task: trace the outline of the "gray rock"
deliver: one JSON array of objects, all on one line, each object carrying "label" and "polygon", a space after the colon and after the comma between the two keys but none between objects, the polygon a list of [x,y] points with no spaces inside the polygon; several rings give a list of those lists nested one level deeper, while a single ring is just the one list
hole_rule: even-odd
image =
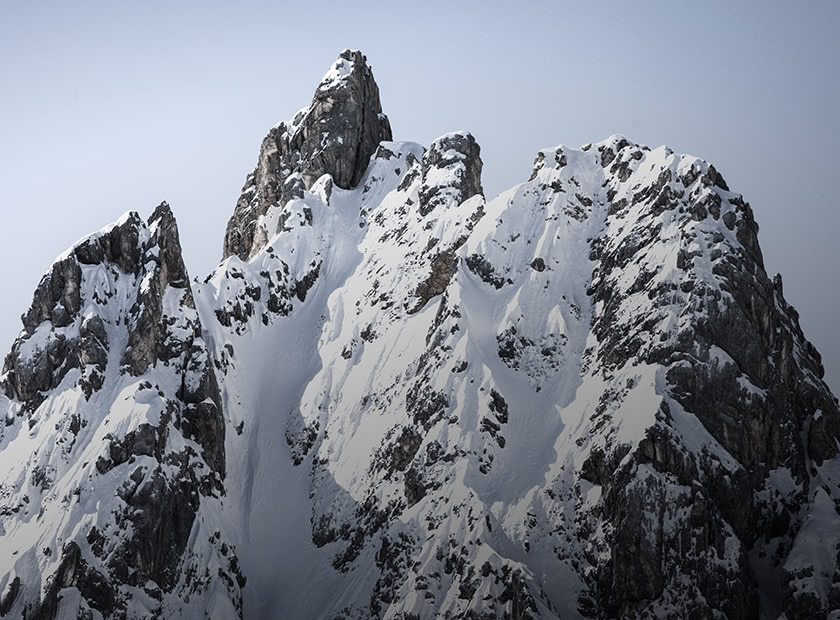
[{"label": "gray rock", "polygon": [[310,106],[289,123],[284,122],[271,129],[262,144],[256,168],[249,174],[233,215],[228,224],[223,249],[223,258],[235,255],[246,260],[262,247],[263,243],[254,239],[256,220],[272,206],[284,204],[294,197],[298,197],[324,174],[330,174],[335,184],[345,189],[356,186],[360,181],[381,141],[391,140],[392,136],[388,119],[382,112],[378,87],[364,56],[358,51],[343,50],[333,68],[339,67],[335,79],[328,79],[332,70],[317,88]]},{"label": "gray rock", "polygon": [[[419,210],[424,218],[437,208],[453,207],[476,195],[484,196],[480,181],[482,166],[479,146],[471,134],[460,132],[445,135],[434,142],[424,156],[422,163],[422,183],[419,194]],[[458,259],[455,253],[466,240],[465,235],[449,247],[438,249],[430,258],[430,273],[417,287],[413,304],[408,309],[409,314],[417,312],[432,298],[443,293],[457,270]],[[483,216],[483,206],[479,207],[472,215],[470,227]],[[441,181],[431,179],[446,179]]]},{"label": "gray rock", "polygon": [[39,603],[35,608],[31,617],[37,620],[51,620],[56,617],[61,597],[60,591],[65,588],[75,587],[79,590],[90,607],[108,618],[114,609],[116,600],[116,594],[109,585],[106,578],[98,571],[87,563],[82,555],[79,545],[75,542],[69,542],[64,545],[61,554],[61,561],[58,569],[47,582],[45,591]]},{"label": "gray rock", "polygon": [[[580,583],[578,612],[585,617],[651,617],[670,609],[672,617],[753,619],[761,613],[756,582],[762,561],[779,572],[782,610],[788,619],[822,617],[840,606],[840,570],[829,576],[798,557],[799,565],[787,571],[785,556],[809,519],[814,496],[824,492],[839,505],[834,484],[817,469],[840,452],[840,409],[824,383],[820,356],[802,333],[796,311],[785,301],[781,279],[766,276],[750,204],[729,193],[725,181],[712,166],[669,167],[616,203],[612,202],[647,151],[622,139],[593,153],[604,191],[569,191],[583,220],[603,206],[609,218],[622,219],[632,207],[642,207],[627,234],[612,235],[593,228],[589,257],[595,268],[587,293],[592,297],[591,327],[580,375],[600,374],[605,386],[578,439],[582,462],[568,461],[527,512],[521,527],[468,507],[469,532],[484,524],[482,539],[503,553],[518,538],[517,562],[472,564],[467,546],[479,541],[466,534],[442,533],[437,555],[416,561],[420,542],[400,513],[413,505],[432,531],[464,506],[426,512],[454,460],[467,459],[492,483],[493,458],[522,448],[512,430],[535,413],[508,408],[503,385],[488,388],[475,420],[459,415],[459,392],[440,386],[467,370],[467,362],[458,363],[445,335],[457,333],[460,308],[446,294],[459,265],[459,251],[483,211],[479,201],[456,241],[431,240],[411,255],[422,276],[403,307],[410,315],[442,295],[422,356],[396,382],[408,385],[404,404],[385,395],[365,395],[406,416],[386,437],[370,465],[371,493],[359,501],[344,501],[337,486],[313,488],[311,498],[337,497],[334,508],[314,507],[311,538],[318,547],[337,542],[332,568],[344,572],[361,568],[373,586],[369,617],[400,614],[390,606],[409,576],[428,602],[449,586],[462,600],[482,605],[464,612],[464,618],[531,618],[554,612],[529,562],[536,544],[549,546]],[[80,383],[89,397],[101,387],[109,359],[122,358],[123,373],[152,378],[160,367],[180,380],[176,395],[169,395],[159,424],[144,423],[121,436],[109,435],[95,471],[118,478],[116,513],[128,533],[124,538],[90,529],[85,547],[69,541],[58,553],[58,568],[27,603],[27,617],[54,618],[61,588],[77,587],[89,605],[107,617],[120,617],[123,588],[154,581],[158,592],[174,592],[203,497],[224,493],[225,427],[220,389],[198,319],[172,213],[163,203],[145,225],[134,214],[107,232],[84,241],[54,265],[36,289],[21,337],[5,361],[3,391],[32,412],[73,367],[82,369]],[[343,51],[335,70],[318,87],[309,109],[269,131],[228,226],[223,254],[248,259],[265,244],[270,232],[256,232],[256,220],[271,207],[300,197],[324,174],[332,175],[324,194],[360,183],[372,155],[388,159],[397,155],[379,142],[392,138],[373,77],[361,53]],[[436,216],[482,193],[480,148],[471,134],[455,132],[434,142],[419,164],[413,155],[399,191],[421,179],[419,193],[399,212],[433,225]],[[261,301],[273,314],[286,315],[315,294],[322,263],[314,262],[305,276],[266,272],[228,307],[216,310],[220,324],[244,329]],[[115,325],[98,316],[81,317],[85,266],[106,265],[143,282],[123,324],[128,347],[110,356]],[[657,279],[647,267],[630,281],[624,277],[662,237],[664,227],[677,229],[676,278]],[[555,346],[532,342],[512,326],[497,336],[497,357],[512,372],[519,372],[526,348],[549,358]],[[639,380],[613,375],[638,366],[659,368],[655,410],[631,411],[623,399]],[[502,298],[517,277],[537,278],[522,264],[519,276],[473,252],[464,264]],[[317,422],[290,427],[286,439],[299,466],[327,433]],[[477,425],[488,441],[465,452],[434,433],[438,423]],[[651,424],[637,444],[620,444],[611,415],[637,415]],[[352,361],[383,333],[381,324],[368,323],[341,355]],[[0,616],[15,607],[32,586],[12,580],[0,597]],[[329,455],[321,452],[310,461],[313,485],[331,481]],[[534,257],[529,267],[548,282],[556,257]],[[376,475],[403,485],[383,499],[374,488]],[[767,482],[780,471],[793,480],[783,498]],[[637,294],[651,302],[649,312],[628,312],[626,302]],[[37,468],[29,477],[38,488],[48,488],[48,474]],[[167,452],[173,432],[191,440],[186,447]],[[499,595],[473,600],[481,586],[492,581]],[[584,483],[600,486],[600,499],[584,501]],[[233,280],[247,277],[234,260],[223,274]],[[535,163],[533,181],[552,161],[542,152]],[[185,577],[234,583],[220,567],[218,574]],[[680,331],[660,328],[676,307]],[[68,427],[74,436],[83,432],[85,421],[76,416]],[[558,150],[553,161],[562,168],[572,159]],[[774,558],[762,559],[763,545],[772,539]],[[566,192],[561,183],[545,184],[539,191]],[[182,306],[172,309],[163,299],[175,292]],[[280,215],[280,229],[290,224],[290,209]],[[241,588],[244,581],[233,563],[230,571]],[[25,347],[38,332],[39,348]],[[313,225],[310,210],[300,225]]]},{"label": "gray rock", "polygon": [[[422,175],[423,183],[420,188],[419,207],[421,215],[425,216],[440,206],[457,205],[477,194],[483,195],[483,189],[481,185],[481,174],[483,163],[480,157],[480,147],[472,135],[464,131],[445,135],[434,142],[424,156],[422,164]],[[433,169],[439,172],[433,178],[446,180],[442,182],[431,180]],[[450,174],[442,175],[439,171],[446,171]]]},{"label": "gray rock", "polygon": [[445,291],[457,269],[458,259],[455,255],[453,249],[438,253],[431,261],[431,272],[427,278],[418,285],[415,294],[417,299],[413,307],[409,309],[409,313],[413,313],[422,309],[429,300],[434,297],[441,294]]},{"label": "gray rock", "polygon": [[189,279],[183,261],[176,222],[169,206],[164,202],[156,208],[148,222],[152,235],[142,249],[147,286],[140,288],[129,319],[129,341],[120,364],[135,377],[141,375],[158,360],[165,361],[177,356],[188,343],[183,343],[178,339],[163,338],[165,327],[162,323],[163,299],[167,286],[186,290],[182,303],[189,308],[195,308],[189,285]]},{"label": "gray rock", "polygon": [[[609,239],[593,241],[593,256],[598,257],[599,284],[590,292],[603,309],[593,319],[593,331],[600,341],[598,366],[605,374],[630,362],[663,365],[670,394],[683,408],[697,417],[706,429],[742,466],[738,474],[721,481],[718,461],[708,454],[690,454],[670,430],[667,405],[656,415],[660,421],[627,460],[624,446],[613,446],[610,454],[591,455],[581,474],[604,485],[606,519],[616,530],[610,542],[611,562],[600,573],[597,598],[619,616],[644,616],[647,601],[662,596],[688,597],[675,575],[683,573],[705,602],[683,598],[686,612],[699,618],[721,613],[730,618],[758,618],[759,603],[747,554],[761,535],[794,538],[800,522],[790,517],[808,500],[808,459],[818,463],[835,456],[840,435],[840,412],[827,387],[813,379],[823,375],[819,357],[802,333],[796,313],[783,298],[781,281],[772,282],[765,272],[752,211],[741,199],[729,200],[736,208],[722,215],[722,225],[735,232],[744,249],[718,251],[712,272],[729,299],[713,291],[687,285],[693,278],[693,255],[685,252],[678,261],[687,272],[682,287],[664,285],[646,290],[647,297],[667,305],[681,291],[682,316],[692,317],[673,342],[648,333],[659,317],[638,316],[622,317],[617,313],[625,296],[638,292],[618,285],[622,273],[660,235],[659,204],[671,177],[664,172],[650,187],[639,188],[633,199],[653,206],[648,224],[616,244]],[[763,502],[756,499],[770,471],[780,467],[789,468],[794,479],[806,486],[784,502]],[[789,617],[815,617],[815,599],[791,589],[784,606]],[[725,547],[738,558],[735,573],[711,561],[688,562],[685,557],[720,558]],[[661,501],[668,478],[682,485],[681,497]],[[726,188],[723,180],[711,166],[702,180],[704,186]],[[693,507],[687,522],[670,516],[675,503]],[[633,472],[639,464],[652,464],[658,475],[640,479]],[[645,515],[666,515],[670,531],[644,520]],[[708,354],[714,347],[725,352],[735,363],[718,361]],[[706,201],[715,220],[722,204],[719,198]],[[745,379],[767,394],[758,397],[741,386]],[[686,208],[685,226],[702,217]],[[678,194],[671,193],[667,202],[682,200]]]}]

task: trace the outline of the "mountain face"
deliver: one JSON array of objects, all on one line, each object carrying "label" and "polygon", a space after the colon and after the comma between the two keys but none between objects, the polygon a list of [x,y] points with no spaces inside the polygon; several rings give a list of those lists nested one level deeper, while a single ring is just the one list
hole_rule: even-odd
[{"label": "mountain face", "polygon": [[[182,258],[176,222],[164,202],[145,223],[134,212],[75,245],[55,262],[36,290],[31,308],[23,316],[24,328],[5,361],[0,406],[5,422],[0,433],[1,508],[0,517],[2,591],[0,613],[8,617],[47,618],[143,617],[148,614],[198,616],[206,609],[229,617],[241,611],[241,577],[235,552],[226,544],[217,515],[219,502],[225,491],[225,427],[218,384]],[[202,601],[189,600],[200,592]]]},{"label": "mountain face", "polygon": [[468,132],[448,133],[427,146],[393,140],[370,69],[361,53],[344,51],[318,86],[310,106],[269,131],[226,230],[223,262],[199,284],[186,276],[173,214],[163,203],[145,223],[134,213],[73,246],[42,279],[4,368],[0,392],[0,617],[425,619],[708,618],[840,618],[840,407],[825,384],[819,355],[802,333],[796,312],[784,299],[781,277],[765,273],[752,209],[708,162],[661,147],[653,150],[618,136],[577,149],[562,146],[539,151],[530,179],[488,201],[482,191],[480,147]]}]

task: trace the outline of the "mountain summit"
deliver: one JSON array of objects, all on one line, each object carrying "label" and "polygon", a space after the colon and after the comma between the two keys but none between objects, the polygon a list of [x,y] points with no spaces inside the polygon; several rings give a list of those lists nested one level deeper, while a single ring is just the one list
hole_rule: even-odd
[{"label": "mountain summit", "polygon": [[201,282],[188,280],[172,211],[163,203],[146,223],[132,212],[61,255],[38,286],[0,380],[0,616],[12,618],[304,618],[335,619],[798,618],[840,617],[840,407],[824,382],[820,356],[802,333],[796,311],[785,301],[781,277],[766,274],[752,209],[711,164],[695,157],[639,145],[619,135],[577,149],[561,146],[539,151],[529,179],[488,201],[482,192],[480,147],[469,132],[448,133],[427,146],[393,141],[370,68],[359,52],[344,51],[320,82],[310,106],[269,131],[225,233],[223,262]]},{"label": "mountain summit", "polygon": [[392,140],[389,120],[382,112],[378,88],[364,56],[358,51],[344,50],[318,85],[310,106],[299,111],[291,121],[282,122],[272,128],[263,141],[256,168],[248,175],[233,216],[229,222],[224,244],[224,258],[236,254],[245,261],[263,246],[253,238],[256,221],[273,204],[303,197],[303,192],[326,173],[339,188],[348,189],[358,184],[367,168],[369,160],[381,141]]}]

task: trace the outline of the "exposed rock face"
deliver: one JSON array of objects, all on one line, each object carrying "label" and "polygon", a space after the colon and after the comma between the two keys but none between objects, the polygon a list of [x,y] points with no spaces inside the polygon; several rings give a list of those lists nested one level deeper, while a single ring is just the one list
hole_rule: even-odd
[{"label": "exposed rock face", "polygon": [[[43,277],[34,294],[32,305],[22,317],[24,329],[5,361],[3,387],[9,398],[23,402],[35,409],[43,399],[43,394],[59,385],[69,370],[81,367],[83,384],[87,393],[101,386],[107,361],[108,339],[101,318],[94,316],[82,319],[78,329],[78,338],[68,337],[67,328],[79,318],[82,307],[82,265],[100,265],[105,261],[116,264],[122,271],[136,276],[140,268],[139,229],[144,225],[136,214],[131,214],[109,229],[84,241],[56,261],[48,274]],[[27,347],[37,342],[42,346]]]},{"label": "exposed rock face", "polygon": [[389,120],[382,112],[378,87],[364,56],[358,51],[344,50],[319,84],[309,107],[299,112],[293,120],[281,123],[272,129],[263,141],[257,166],[247,178],[233,216],[229,222],[224,244],[224,258],[235,254],[246,260],[264,245],[253,240],[257,221],[272,205],[281,206],[294,197],[298,197],[324,174],[330,174],[337,187],[348,189],[358,184],[380,142],[392,140]]},{"label": "exposed rock face", "polygon": [[[457,207],[474,196],[484,197],[480,180],[483,163],[480,158],[480,148],[472,135],[465,132],[456,132],[444,136],[435,141],[424,155],[421,167],[421,184],[418,197],[418,210],[423,219],[437,209],[443,210]],[[431,274],[416,287],[415,294],[417,301],[413,311],[419,311],[428,300],[443,293],[457,270],[458,262],[455,252],[466,239],[465,234],[442,248],[435,237],[432,247],[427,246],[431,259]],[[483,216],[480,203],[476,202],[476,209],[467,225],[468,229]]]},{"label": "exposed rock face", "polygon": [[483,195],[481,180],[482,162],[480,158],[480,148],[472,135],[465,132],[456,132],[444,136],[433,142],[423,159],[422,168],[422,184],[419,197],[419,210],[424,217],[438,207],[456,206],[475,195]]},{"label": "exposed rock face", "polygon": [[220,584],[233,614],[241,612],[237,565],[220,553],[221,539],[204,546],[188,543],[214,520],[199,516],[225,491],[225,433],[220,394],[181,255],[177,226],[168,205],[162,203],[145,223],[134,212],[86,239],[60,257],[36,289],[31,308],[23,317],[24,329],[5,362],[0,403],[6,422],[0,433],[2,467],[0,529],[4,540],[0,583],[4,613],[35,618],[156,615],[161,617],[185,612],[192,596],[192,614],[210,602],[200,572],[215,564],[221,568],[211,578],[229,580]]},{"label": "exposed rock face", "polygon": [[182,341],[165,338],[161,331],[161,317],[164,311],[163,297],[167,287],[185,291],[183,303],[188,308],[194,308],[189,285],[189,280],[183,262],[176,224],[168,205],[164,204],[156,209],[149,221],[151,235],[143,248],[143,258],[146,265],[154,264],[151,270],[147,268],[135,305],[130,309],[131,315],[128,319],[129,331],[129,341],[121,363],[134,376],[139,376],[146,372],[151,365],[160,360],[165,362],[184,353],[180,348]]},{"label": "exposed rock face", "polygon": [[62,255],[42,281],[0,379],[0,502],[0,536],[14,548],[0,559],[0,613],[17,617],[271,617],[348,619],[799,618],[840,617],[840,407],[824,382],[820,356],[801,331],[796,311],[785,301],[781,277],[765,273],[753,210],[712,165],[694,157],[638,145],[619,135],[580,149],[559,147],[538,152],[530,179],[488,202],[482,193],[480,148],[468,132],[447,133],[428,147],[392,141],[370,71],[359,52],[344,52],[319,85],[311,106],[269,133],[226,233],[224,262],[200,284],[189,284],[171,211],[163,204],[146,224],[133,213]]}]

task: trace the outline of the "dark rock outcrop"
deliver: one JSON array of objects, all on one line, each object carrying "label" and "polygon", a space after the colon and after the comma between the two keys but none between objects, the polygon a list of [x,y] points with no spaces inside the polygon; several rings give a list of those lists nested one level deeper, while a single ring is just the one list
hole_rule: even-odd
[{"label": "dark rock outcrop", "polygon": [[[437,209],[456,207],[476,195],[483,196],[483,189],[480,182],[483,163],[480,157],[480,148],[473,136],[465,131],[447,134],[433,142],[422,161],[422,183],[419,190],[419,210],[421,217],[426,217]],[[457,269],[459,259],[454,254],[466,240],[466,235],[444,248],[435,247],[430,262],[430,275],[417,286],[415,293],[416,301],[408,312],[413,313],[422,309],[429,300],[445,291]],[[480,205],[470,217],[469,230],[483,215],[483,209]]]},{"label": "dark rock outcrop", "polygon": [[358,51],[344,50],[317,88],[309,108],[302,111],[290,122],[282,122],[271,130],[263,141],[257,166],[248,176],[232,217],[227,226],[223,251],[223,258],[236,255],[245,260],[262,247],[255,247],[254,236],[257,219],[273,205],[281,206],[294,197],[298,197],[324,174],[330,174],[338,187],[348,189],[358,184],[380,142],[391,140],[392,136],[388,118],[382,112],[378,87],[365,57]]},{"label": "dark rock outcrop", "polygon": [[[686,438],[676,431],[668,397],[657,414],[657,424],[627,459],[625,446],[615,444],[607,461],[613,464],[596,477],[605,489],[605,517],[615,527],[610,564],[602,567],[598,588],[611,611],[622,616],[644,615],[650,600],[664,595],[702,596],[705,603],[692,606],[693,614],[723,613],[728,618],[758,618],[759,602],[747,553],[764,539],[781,536],[793,542],[802,523],[791,513],[809,501],[813,463],[836,455],[840,432],[840,409],[821,379],[823,372],[818,354],[802,333],[796,313],[783,298],[780,279],[773,283],[765,272],[757,237],[758,229],[749,206],[738,197],[723,202],[727,186],[711,165],[706,171],[694,169],[676,184],[667,168],[649,187],[635,188],[634,204],[647,206],[631,235],[593,241],[593,256],[599,257],[590,292],[603,310],[593,318],[593,331],[600,339],[598,366],[604,374],[633,363],[662,364],[673,406],[691,413],[737,463],[735,471],[721,481],[722,457],[711,452],[693,453],[685,448]],[[740,246],[708,254],[713,263],[711,280],[697,273],[706,259],[702,250],[680,250],[676,266],[685,273],[681,287],[651,286],[645,272],[630,286],[620,277],[634,264],[644,263],[648,251],[660,242],[662,210],[669,211],[682,230],[682,246],[688,249],[697,234],[693,222],[715,217],[711,210],[691,208],[691,185],[699,181],[694,191],[719,214],[722,202],[727,210],[721,221],[735,233]],[[766,479],[777,468],[789,469],[798,488],[781,503],[760,499]],[[788,617],[797,617],[799,608],[812,610],[811,594],[791,588],[784,603]],[[674,302],[680,304],[681,329],[674,337],[651,330],[671,313]],[[653,314],[625,312],[635,296],[653,301]],[[656,514],[670,524],[670,530],[644,518]],[[689,518],[676,516],[675,505],[690,507]],[[721,243],[725,235],[707,232],[710,243]],[[777,557],[758,570],[779,569]],[[608,164],[617,157],[607,148],[601,154]],[[648,465],[653,469],[643,476],[638,468]],[[707,561],[713,557],[728,558],[727,562]]]},{"label": "dark rock outcrop", "polygon": [[129,341],[120,364],[134,376],[142,375],[157,361],[167,361],[182,354],[184,342],[177,339],[167,339],[162,331],[166,327],[161,324],[166,287],[184,290],[185,294],[181,302],[187,309],[194,310],[194,304],[189,286],[189,279],[183,262],[177,228],[172,212],[167,203],[162,203],[154,212],[147,223],[152,235],[142,248],[145,275],[127,319],[129,327]]},{"label": "dark rock outcrop", "polygon": [[483,165],[480,155],[480,147],[473,136],[465,131],[447,134],[433,142],[423,158],[422,167],[422,181],[419,198],[419,208],[421,215],[426,216],[438,207],[455,206],[477,194],[483,195],[483,189],[481,185],[481,173]]},{"label": "dark rock outcrop", "polygon": [[[30,308],[22,317],[24,329],[6,358],[3,370],[4,378],[0,387],[10,399],[22,401],[31,412],[42,402],[43,394],[59,385],[70,370],[79,368],[81,372],[80,383],[88,396],[102,384],[107,360],[108,339],[102,319],[97,316],[82,317],[82,268],[100,265],[111,265],[120,272],[137,277],[141,268],[140,231],[145,225],[136,213],[130,213],[115,225],[84,240],[56,261],[37,287]],[[91,301],[99,305],[108,303],[110,291],[94,291]]]}]

